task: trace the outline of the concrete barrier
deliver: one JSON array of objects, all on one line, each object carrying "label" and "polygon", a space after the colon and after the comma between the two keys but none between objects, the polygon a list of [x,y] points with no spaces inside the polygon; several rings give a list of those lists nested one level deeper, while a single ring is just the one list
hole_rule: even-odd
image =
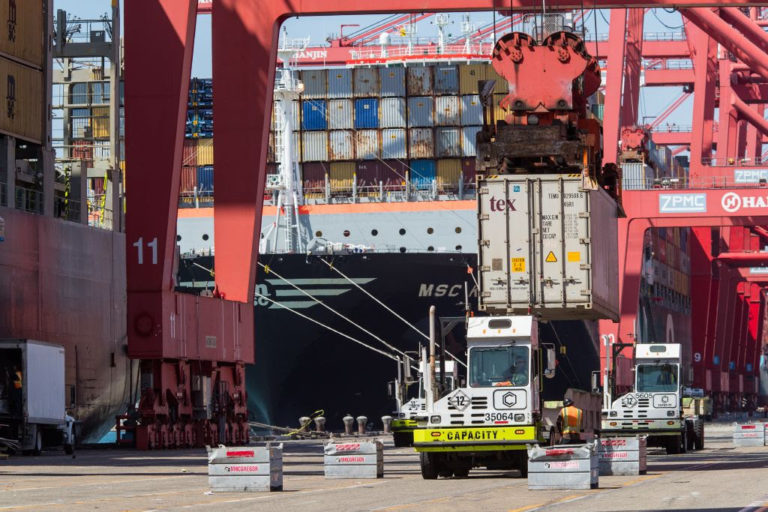
[{"label": "concrete barrier", "polygon": [[765,426],[761,423],[749,423],[745,424],[734,424],[733,437],[733,442],[734,446],[748,447],[761,446],[765,446]]},{"label": "concrete barrier", "polygon": [[563,445],[555,447],[541,447],[537,445],[528,449],[528,489],[533,490],[540,490],[557,489],[572,490],[593,489],[598,487],[599,475],[598,457],[596,443],[584,444],[586,445]]},{"label": "concrete barrier", "polygon": [[645,474],[647,470],[647,442],[646,437],[642,436],[619,438],[617,437],[600,439],[598,447],[599,473],[600,476],[614,475],[634,475]]},{"label": "concrete barrier", "polygon": [[282,444],[276,446],[256,447],[249,446],[243,447],[226,447],[221,445],[217,448],[208,448],[208,464],[209,486],[213,492],[238,492],[281,491],[283,486]]},{"label": "concrete barrier", "polygon": [[381,441],[367,441],[340,443],[327,443],[324,448],[324,469],[326,478],[337,478],[374,479],[383,477],[383,445]]}]

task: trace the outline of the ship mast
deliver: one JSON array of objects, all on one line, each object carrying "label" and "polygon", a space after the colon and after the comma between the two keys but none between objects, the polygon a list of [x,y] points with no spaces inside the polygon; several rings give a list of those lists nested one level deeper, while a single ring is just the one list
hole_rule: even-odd
[{"label": "ship mast", "polygon": [[307,241],[302,234],[299,211],[303,196],[299,174],[298,158],[293,138],[295,113],[295,103],[305,88],[298,78],[296,71],[291,65],[297,54],[305,50],[309,43],[309,38],[288,40],[287,35],[284,28],[282,43],[277,53],[283,63],[276,81],[274,90],[275,106],[275,135],[276,153],[279,174],[268,176],[267,189],[275,191],[277,209],[272,250],[276,250],[281,233],[284,244],[284,251],[289,253],[303,252]]}]

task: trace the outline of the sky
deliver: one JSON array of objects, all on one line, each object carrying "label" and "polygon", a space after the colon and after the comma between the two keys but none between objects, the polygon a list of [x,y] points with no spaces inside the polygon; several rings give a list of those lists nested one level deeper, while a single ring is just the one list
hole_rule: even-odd
[{"label": "sky", "polygon": [[[307,17],[290,18],[285,24],[290,38],[309,35],[312,44],[323,45],[330,32],[338,34],[341,24],[358,24],[363,27],[383,18],[386,15],[359,15],[357,16]],[[211,77],[211,15],[199,15],[196,30],[192,75],[196,77]],[[680,95],[681,87],[664,87],[651,89],[644,88],[641,94],[640,107],[640,121],[649,120],[660,113]],[[54,9],[63,9],[81,18],[97,18],[111,9],[111,0],[54,0]],[[645,32],[679,32],[683,21],[678,13],[656,9],[649,11],[645,19]],[[589,16],[585,28],[588,34],[595,32],[595,20],[597,24],[597,31],[600,35],[608,32],[609,10],[598,11],[599,16]],[[667,121],[682,126],[690,125],[692,106],[692,95]],[[455,13],[449,17],[453,23],[446,28],[447,32],[457,36],[461,34],[461,13]],[[471,22],[480,26],[491,22],[493,18],[492,13],[471,13]],[[417,37],[430,37],[437,33],[434,25],[424,22],[419,24]],[[346,32],[357,30],[357,27],[345,28]]]}]

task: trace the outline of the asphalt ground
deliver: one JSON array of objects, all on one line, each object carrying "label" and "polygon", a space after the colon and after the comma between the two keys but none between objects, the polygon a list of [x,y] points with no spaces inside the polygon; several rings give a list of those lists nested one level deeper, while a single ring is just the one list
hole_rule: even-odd
[{"label": "asphalt ground", "polygon": [[78,510],[121,511],[199,510],[361,511],[389,511],[402,510],[425,511],[587,511],[669,510],[692,511],[749,511],[768,510],[768,447],[734,448],[731,442],[731,425],[708,425],[704,451],[670,457],[655,449],[649,450],[647,475],[600,477],[599,489],[584,491],[528,491],[526,481],[515,473],[475,469],[464,479],[451,478],[426,481],[421,478],[417,454],[412,449],[394,448],[389,438],[385,437],[385,477],[377,480],[325,480],[323,473],[322,446],[320,440],[285,443],[284,464],[284,491],[268,493],[211,493],[208,484],[206,454],[204,450],[141,452],[122,449],[80,450],[74,458],[52,450],[36,457],[15,456],[0,462],[0,512],[8,510],[45,511]]}]

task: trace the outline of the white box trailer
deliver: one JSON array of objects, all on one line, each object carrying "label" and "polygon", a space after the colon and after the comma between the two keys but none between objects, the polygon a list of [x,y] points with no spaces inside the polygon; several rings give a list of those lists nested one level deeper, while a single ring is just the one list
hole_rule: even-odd
[{"label": "white box trailer", "polygon": [[[17,447],[24,451],[38,453],[46,446],[63,444],[68,454],[74,448],[73,419],[66,414],[65,379],[65,352],[62,346],[35,340],[19,339],[2,339],[0,343],[0,386],[3,390],[0,402],[0,437],[17,442]],[[21,378],[21,392],[18,396],[14,382],[18,371]]]},{"label": "white box trailer", "polygon": [[493,314],[534,315],[543,320],[590,319],[618,319],[619,309],[618,282],[618,209],[615,201],[602,189],[585,189],[581,175],[539,175],[516,174],[504,175],[478,176],[479,263],[480,283],[479,309]]}]

